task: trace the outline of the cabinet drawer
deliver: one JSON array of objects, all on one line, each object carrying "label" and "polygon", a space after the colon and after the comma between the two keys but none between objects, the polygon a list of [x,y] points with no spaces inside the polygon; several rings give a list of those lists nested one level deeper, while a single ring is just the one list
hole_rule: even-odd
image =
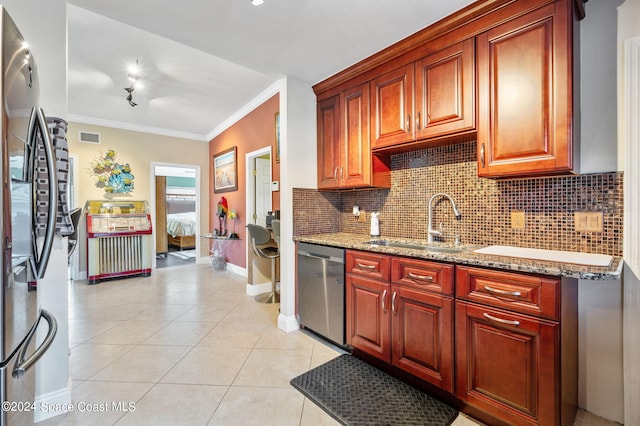
[{"label": "cabinet drawer", "polygon": [[559,320],[559,306],[560,280],[532,275],[527,275],[515,273],[494,271],[477,268],[458,266],[456,270],[456,297],[458,298],[503,308],[513,311],[551,319]]},{"label": "cabinet drawer", "polygon": [[453,295],[454,281],[454,266],[450,265],[433,262],[403,258],[393,258],[391,266],[391,282],[422,290],[425,290],[448,295]]},{"label": "cabinet drawer", "polygon": [[389,281],[390,261],[390,257],[385,255],[355,251],[347,251],[346,258],[346,272],[351,274],[363,276],[384,281]]}]

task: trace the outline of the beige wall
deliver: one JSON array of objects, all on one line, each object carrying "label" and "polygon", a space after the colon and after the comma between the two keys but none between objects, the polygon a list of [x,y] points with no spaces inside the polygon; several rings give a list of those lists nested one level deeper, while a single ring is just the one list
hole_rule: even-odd
[{"label": "beige wall", "polygon": [[[70,122],[67,134],[70,154],[78,156],[77,172],[79,177],[77,206],[82,208],[88,199],[104,199],[104,190],[95,186],[95,181],[90,170],[90,162],[100,156],[108,149],[116,150],[116,160],[120,163],[129,163],[135,178],[135,187],[129,199],[152,200],[151,169],[152,163],[162,163],[176,165],[200,166],[200,218],[199,222],[201,231],[206,232],[209,228],[209,145],[205,142],[152,134]],[[78,140],[80,131],[100,133],[101,144],[82,143]],[[81,237],[78,248],[80,260],[85,258],[83,239]],[[207,245],[202,243],[200,256],[207,255]],[[85,263],[81,261],[81,272]],[[154,206],[150,206],[153,212]]]}]

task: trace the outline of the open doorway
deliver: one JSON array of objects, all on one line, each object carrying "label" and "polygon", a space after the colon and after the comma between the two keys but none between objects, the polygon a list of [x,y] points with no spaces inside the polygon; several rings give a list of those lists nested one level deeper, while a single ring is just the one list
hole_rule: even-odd
[{"label": "open doorway", "polygon": [[152,215],[154,219],[154,231],[155,257],[154,266],[158,268],[196,264],[200,244],[199,239],[200,195],[200,171],[199,166],[152,163],[152,192],[155,196],[151,205]]},{"label": "open doorway", "polygon": [[266,219],[267,215],[272,209],[271,178],[272,174],[271,165],[271,146],[246,154],[247,174],[247,198],[246,202],[248,223],[254,223],[262,226],[266,226]]}]

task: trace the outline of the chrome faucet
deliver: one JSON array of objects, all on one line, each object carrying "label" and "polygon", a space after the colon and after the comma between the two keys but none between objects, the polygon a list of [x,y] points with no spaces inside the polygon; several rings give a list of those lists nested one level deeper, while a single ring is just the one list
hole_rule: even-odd
[{"label": "chrome faucet", "polygon": [[456,218],[459,218],[461,215],[452,197],[445,193],[436,193],[430,198],[428,206],[428,243],[433,243],[433,236],[442,236],[442,228],[438,230],[433,229],[432,223],[433,211],[433,203],[436,198],[441,197],[446,197],[451,203],[453,208],[453,212]]}]

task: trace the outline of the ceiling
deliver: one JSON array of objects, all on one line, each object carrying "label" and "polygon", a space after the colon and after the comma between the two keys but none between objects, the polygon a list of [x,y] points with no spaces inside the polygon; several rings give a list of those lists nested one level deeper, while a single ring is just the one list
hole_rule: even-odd
[{"label": "ceiling", "polygon": [[[68,96],[70,121],[88,123],[208,141],[222,124],[251,101],[272,87],[276,81],[285,76],[313,85],[469,4],[469,0],[267,0],[260,6],[253,6],[249,0],[80,0],[68,0]],[[142,88],[134,91],[133,99],[138,105],[132,108],[125,99],[129,84],[127,67],[137,59],[140,63]]]}]

